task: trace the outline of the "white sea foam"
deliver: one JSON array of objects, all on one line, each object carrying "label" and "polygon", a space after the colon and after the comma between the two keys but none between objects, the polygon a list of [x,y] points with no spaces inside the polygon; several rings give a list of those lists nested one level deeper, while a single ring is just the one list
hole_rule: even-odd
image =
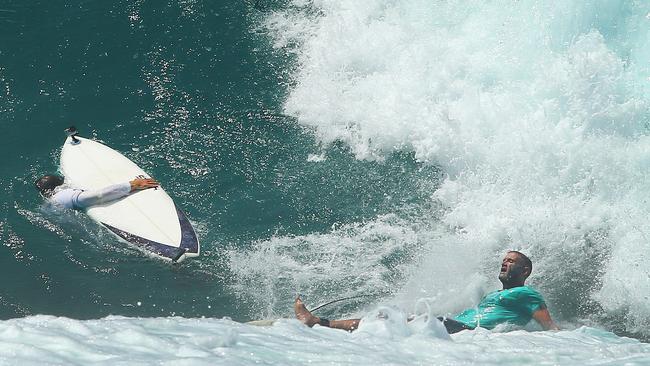
[{"label": "white sea foam", "polygon": [[[229,255],[231,267],[237,275],[235,286],[238,294],[242,295],[242,300],[251,303],[261,310],[256,316],[275,316],[279,314],[288,315],[295,293],[310,294],[309,300],[313,303],[326,301],[346,296],[356,296],[370,293],[387,292],[387,285],[396,280],[399,271],[387,267],[381,263],[387,257],[396,252],[408,252],[414,248],[418,248],[425,239],[421,237],[394,215],[387,215],[369,224],[352,224],[338,228],[334,227],[331,234],[324,235],[318,234],[295,237],[277,237],[267,241],[259,242],[253,252],[230,251]],[[398,262],[394,267],[401,267]]]},{"label": "white sea foam", "polygon": [[[260,327],[238,323],[226,319],[140,318],[110,317],[102,319],[82,321],[41,315],[0,322],[0,364],[15,365],[246,365],[254,364],[301,365],[307,364],[370,365],[479,364],[483,365],[528,364],[576,365],[597,363],[614,365],[647,364],[650,360],[650,345],[641,343],[634,339],[619,337],[605,331],[584,327],[572,331],[550,332],[531,332],[519,331],[500,333],[483,330],[467,331],[449,337],[440,334],[439,324],[405,325],[399,313],[386,309],[378,309],[362,322],[358,331],[352,333],[320,327],[309,329],[295,320],[280,320],[270,327]],[[380,319],[375,316],[380,312],[389,319]]]},{"label": "white sea foam", "polygon": [[[320,142],[345,141],[359,159],[380,160],[392,151],[412,151],[420,162],[441,166],[447,176],[427,204],[437,208],[387,224],[384,218],[346,230],[302,237],[276,237],[237,257],[232,272],[245,279],[254,262],[260,283],[297,290],[326,277],[337,278],[327,286],[313,286],[312,293],[372,292],[374,288],[399,288],[399,294],[389,301],[411,305],[419,298],[437,299],[436,312],[451,313],[474,303],[482,293],[498,285],[495,279],[499,259],[510,247],[528,253],[536,264],[531,283],[543,291],[553,314],[561,320],[576,321],[595,314],[599,319],[619,317],[618,325],[629,331],[646,333],[650,322],[650,266],[649,180],[650,163],[648,53],[650,42],[649,3],[612,1],[570,2],[396,1],[315,0],[294,2],[292,7],[269,16],[267,26],[277,48],[296,55],[295,80],[284,109],[314,131]],[[396,270],[397,276],[387,276],[386,258],[401,246],[416,247],[420,254]],[[336,258],[349,249],[354,260],[323,262],[322,253],[337,253]],[[278,281],[278,268],[290,271],[297,280]],[[313,257],[315,261],[289,265],[297,256]],[[259,260],[270,252],[274,254],[266,266]],[[289,296],[290,290],[276,291],[275,296]],[[255,291],[240,289],[246,298]],[[346,285],[345,278],[362,278]]]}]

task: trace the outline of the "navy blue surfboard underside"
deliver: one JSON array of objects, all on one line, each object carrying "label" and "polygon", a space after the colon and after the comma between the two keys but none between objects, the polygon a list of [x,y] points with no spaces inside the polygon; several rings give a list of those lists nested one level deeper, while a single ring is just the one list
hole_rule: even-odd
[{"label": "navy blue surfboard underside", "polygon": [[119,229],[102,222],[102,224],[118,236],[128,242],[145,249],[157,255],[171,259],[176,260],[185,253],[198,253],[198,240],[194,230],[184,212],[175,206],[181,228],[181,242],[179,247],[175,247],[156,242],[133,234]]}]

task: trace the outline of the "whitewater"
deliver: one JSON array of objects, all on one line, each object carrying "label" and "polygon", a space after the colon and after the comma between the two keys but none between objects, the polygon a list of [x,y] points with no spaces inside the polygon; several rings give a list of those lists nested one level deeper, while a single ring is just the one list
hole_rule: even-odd
[{"label": "whitewater", "polygon": [[[168,317],[144,318],[113,316],[87,321],[39,314],[0,322],[0,363],[25,365],[152,364],[177,365],[321,364],[364,365],[473,364],[650,365],[650,303],[650,204],[650,64],[650,3],[641,1],[507,1],[293,0],[265,13],[251,25],[251,32],[266,39],[286,64],[286,94],[283,112],[318,141],[304,160],[313,165],[326,163],[336,147],[341,147],[358,160],[380,164],[407,156],[417,163],[414,199],[369,220],[332,226],[329,231],[295,235],[280,233],[244,248],[230,248],[225,252],[235,297],[252,308],[251,319],[278,319],[272,326],[260,327],[229,319]],[[500,286],[497,277],[501,256],[510,248],[529,254],[535,266],[528,282],[542,293],[561,331],[541,331],[533,324],[523,329],[473,330],[447,336],[434,316],[451,315],[477,304],[482,295]],[[364,317],[359,330],[349,333],[317,326],[309,329],[292,318],[291,301],[299,292],[311,307],[333,299],[359,295],[355,300],[328,307],[318,314],[330,317]],[[419,321],[406,323],[407,316],[419,313]]]},{"label": "whitewater", "polygon": [[224,319],[151,318],[145,319],[113,317],[97,320],[82,321],[46,316],[34,316],[26,319],[5,321],[0,324],[0,364],[45,365],[249,365],[253,364],[314,365],[380,365],[469,364],[493,365],[550,364],[556,365],[595,364],[641,365],[650,362],[650,346],[634,339],[619,337],[605,331],[586,327],[554,333],[517,331],[501,333],[479,330],[452,335],[450,340],[444,338],[437,327],[425,324],[416,327],[408,326],[401,322],[372,319],[372,313],[354,334],[317,326],[311,330],[295,320],[283,320],[268,328],[243,324]]}]

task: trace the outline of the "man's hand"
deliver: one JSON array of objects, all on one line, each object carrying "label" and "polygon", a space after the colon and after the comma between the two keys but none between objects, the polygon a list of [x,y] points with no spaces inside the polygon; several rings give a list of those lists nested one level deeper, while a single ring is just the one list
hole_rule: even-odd
[{"label": "man's hand", "polygon": [[139,178],[131,181],[130,182],[131,189],[131,193],[136,191],[148,189],[153,188],[159,187],[159,183],[155,180],[151,178]]}]

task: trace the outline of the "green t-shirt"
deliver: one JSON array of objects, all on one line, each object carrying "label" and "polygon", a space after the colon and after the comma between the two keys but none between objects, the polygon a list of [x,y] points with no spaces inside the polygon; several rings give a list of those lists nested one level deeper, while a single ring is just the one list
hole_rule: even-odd
[{"label": "green t-shirt", "polygon": [[452,318],[471,327],[479,327],[490,329],[502,323],[509,323],[524,326],[529,322],[534,312],[545,307],[545,302],[541,294],[529,286],[522,286],[518,287],[494,291],[486,295],[480,302],[476,308],[468,309]]}]

